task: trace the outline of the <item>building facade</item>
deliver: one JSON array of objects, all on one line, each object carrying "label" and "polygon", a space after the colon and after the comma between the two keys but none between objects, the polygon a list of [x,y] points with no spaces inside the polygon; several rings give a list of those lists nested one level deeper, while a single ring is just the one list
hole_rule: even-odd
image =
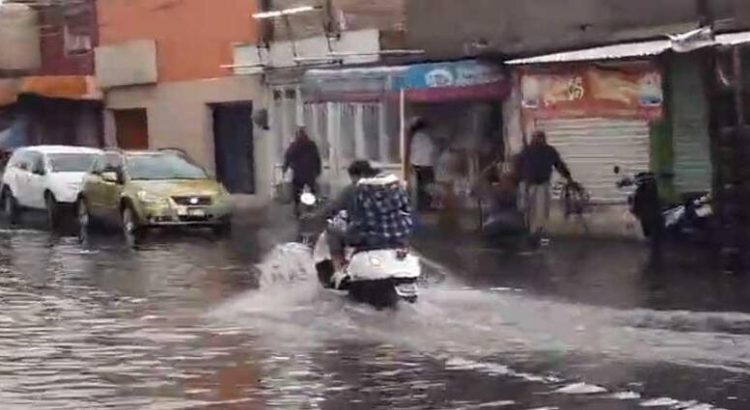
[{"label": "building facade", "polygon": [[[324,167],[323,186],[334,191],[348,180],[345,169],[348,164],[347,159],[357,155],[389,164],[399,164],[398,154],[391,155],[389,146],[398,145],[398,128],[390,129],[386,117],[399,114],[381,101],[367,100],[327,101],[306,96],[304,91],[306,74],[311,69],[357,67],[399,63],[404,61],[404,54],[398,55],[404,48],[404,22],[405,2],[401,0],[374,2],[359,0],[318,0],[301,3],[288,0],[258,0],[258,10],[262,12],[278,12],[308,5],[312,10],[259,20],[259,41],[236,45],[234,58],[236,76],[263,73],[269,123],[268,137],[273,143],[265,154],[274,161],[274,172],[270,185],[275,186],[282,181],[281,168],[284,152],[289,145],[297,128],[305,127],[322,152]],[[376,138],[374,142],[355,144],[369,138]]]},{"label": "building facade", "polygon": [[93,0],[85,0],[74,2],[35,3],[31,7],[21,4],[7,3],[0,5],[0,13],[7,18],[0,33],[7,41],[0,40],[8,61],[0,64],[11,67],[0,67],[0,73],[5,72],[6,78],[0,94],[0,103],[5,125],[4,139],[0,144],[9,149],[19,145],[36,144],[62,144],[96,146],[102,145],[101,106],[101,94],[94,78],[94,65],[93,50],[97,42],[97,25],[96,12]]},{"label": "building facade", "polygon": [[241,0],[158,2],[146,0],[111,0],[97,3],[100,26],[100,46],[96,51],[96,72],[105,94],[105,136],[108,144],[130,149],[176,147],[184,150],[203,166],[215,172],[217,177],[233,193],[268,195],[268,191],[258,181],[264,179],[265,166],[264,145],[268,142],[255,132],[251,119],[254,110],[261,106],[263,94],[258,75],[233,76],[232,70],[227,68],[233,61],[233,44],[256,41],[256,26],[251,16],[255,10],[254,2]]}]

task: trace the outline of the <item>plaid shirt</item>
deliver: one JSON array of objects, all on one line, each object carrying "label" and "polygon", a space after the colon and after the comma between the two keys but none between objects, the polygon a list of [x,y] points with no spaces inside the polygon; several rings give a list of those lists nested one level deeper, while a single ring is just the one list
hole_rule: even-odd
[{"label": "plaid shirt", "polygon": [[354,210],[354,216],[351,220],[350,233],[365,246],[384,246],[402,244],[412,234],[413,223],[410,211],[408,195],[398,182],[380,185],[374,184],[361,184],[357,186],[356,195],[356,204]]}]

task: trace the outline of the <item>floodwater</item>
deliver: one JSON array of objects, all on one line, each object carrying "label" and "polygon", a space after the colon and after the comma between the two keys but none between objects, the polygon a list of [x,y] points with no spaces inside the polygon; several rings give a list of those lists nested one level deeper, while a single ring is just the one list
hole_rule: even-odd
[{"label": "floodwater", "polygon": [[[722,310],[714,283],[725,279],[681,281],[675,293],[662,279],[651,279],[643,272],[639,247],[633,244],[588,245],[571,248],[555,243],[539,254],[523,257],[452,251],[463,258],[450,258],[450,252],[425,249],[426,282],[420,302],[394,311],[375,311],[318,288],[304,249],[292,244],[274,245],[284,237],[271,230],[235,231],[233,240],[217,241],[208,234],[158,234],[137,250],[128,250],[120,240],[97,235],[87,246],[31,228],[0,230],[0,401],[3,409],[492,409],[542,410],[623,409],[739,410],[750,408],[750,315],[739,308]],[[699,277],[685,268],[685,277]]]}]

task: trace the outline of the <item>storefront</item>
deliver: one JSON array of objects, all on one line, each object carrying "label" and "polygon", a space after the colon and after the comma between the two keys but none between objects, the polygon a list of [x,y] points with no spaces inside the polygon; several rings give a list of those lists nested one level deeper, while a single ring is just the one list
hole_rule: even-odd
[{"label": "storefront", "polygon": [[550,67],[523,67],[518,70],[518,85],[521,97],[520,113],[524,135],[529,136],[534,129],[546,131],[549,143],[557,148],[568,165],[576,179],[584,185],[591,195],[592,202],[602,204],[624,202],[626,194],[616,188],[615,183],[618,177],[612,172],[615,165],[630,173],[649,170],[657,159],[651,156],[653,143],[652,136],[663,116],[662,73],[653,63],[642,61],[604,64],[572,65],[561,65]]},{"label": "storefront", "polygon": [[0,148],[7,149],[21,145],[56,144],[94,146],[102,146],[102,94],[93,77],[87,76],[29,76],[5,81],[0,84],[0,118],[0,132],[3,137],[0,141]]},{"label": "storefront", "polygon": [[429,133],[441,154],[450,151],[460,165],[452,171],[456,173],[447,178],[438,174],[437,179],[450,179],[462,207],[472,207],[477,203],[470,198],[470,187],[484,165],[503,157],[502,102],[510,88],[506,78],[499,66],[474,60],[424,64],[406,66],[332,70],[311,70],[306,73],[303,87],[305,124],[322,149],[327,155],[332,173],[330,177],[338,187],[346,183],[345,167],[355,158],[367,159],[403,174],[406,168],[405,154],[408,141],[408,124],[416,117],[422,118],[429,126]]},{"label": "storefront", "polygon": [[[324,161],[323,188],[334,194],[348,183],[347,167],[355,159],[366,159],[376,163],[383,168],[401,172],[401,123],[399,93],[396,85],[407,67],[390,67],[356,68],[333,70],[310,70],[305,74],[300,96],[295,105],[297,124],[305,126],[312,139],[316,141]],[[288,145],[288,139],[283,142],[283,147]]]},{"label": "storefront", "polygon": [[[427,126],[427,132],[432,138],[438,152],[435,168],[436,188],[433,192],[437,200],[432,202],[436,209],[474,211],[479,203],[473,192],[482,170],[494,162],[504,160],[504,147],[502,127],[502,103],[509,90],[509,86],[504,73],[499,66],[476,60],[467,60],[447,63],[422,64],[409,67],[401,86],[405,94],[405,118],[421,118]],[[480,218],[474,218],[472,222],[478,222]]]}]

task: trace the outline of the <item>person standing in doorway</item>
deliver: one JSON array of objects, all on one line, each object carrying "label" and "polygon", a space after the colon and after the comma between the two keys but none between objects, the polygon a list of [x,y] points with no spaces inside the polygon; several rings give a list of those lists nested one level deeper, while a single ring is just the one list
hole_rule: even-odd
[{"label": "person standing in doorway", "polygon": [[317,180],[322,171],[322,163],[318,148],[315,142],[309,138],[308,134],[304,128],[299,128],[296,134],[295,139],[286,151],[284,160],[283,169],[284,175],[290,168],[293,172],[292,181],[295,215],[299,217],[299,211],[300,197],[306,186],[315,194],[317,186]]},{"label": "person standing in doorway", "polygon": [[431,210],[432,200],[428,190],[430,185],[434,183],[435,177],[434,166],[437,154],[436,147],[429,132],[428,124],[421,118],[415,121],[410,129],[411,139],[409,152],[410,164],[414,172],[416,180],[417,208],[420,211]]},{"label": "person standing in doorway", "polygon": [[553,168],[565,179],[572,183],[572,176],[567,166],[562,159],[557,149],[547,143],[545,131],[535,131],[532,135],[531,143],[525,147],[518,159],[518,167],[522,184],[521,191],[522,208],[526,213],[531,234],[538,238],[545,234],[550,213],[551,193],[550,184]]}]

